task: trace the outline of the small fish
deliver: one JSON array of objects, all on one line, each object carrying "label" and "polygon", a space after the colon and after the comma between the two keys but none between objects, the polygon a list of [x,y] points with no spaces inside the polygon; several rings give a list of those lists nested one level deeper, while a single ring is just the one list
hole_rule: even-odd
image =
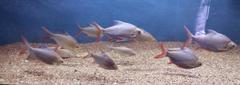
[{"label": "small fish", "polygon": [[64,59],[69,58],[77,57],[77,55],[72,51],[67,49],[63,49],[59,47],[57,47],[53,48],[55,47],[51,48],[52,49]]},{"label": "small fish", "polygon": [[184,26],[185,28],[186,33],[187,31],[188,36],[189,36],[196,42],[201,46],[199,47],[205,48],[205,49],[217,52],[227,51],[232,49],[238,46],[230,39],[226,36],[222,34],[210,29],[208,31],[207,29],[207,34],[195,35],[192,34],[186,26]]},{"label": "small fish", "polygon": [[100,55],[98,54],[91,54],[90,56],[94,59],[97,64],[99,64],[99,66],[105,69],[110,70],[116,70],[119,68],[117,66],[111,58],[104,52],[103,51]]},{"label": "small fish", "polygon": [[73,37],[68,34],[55,34],[51,32],[45,27],[43,27],[43,29],[56,43],[60,46],[66,49],[73,50],[75,50],[75,48],[78,48],[78,43]]},{"label": "small fish", "polygon": [[133,50],[129,48],[123,46],[119,47],[107,46],[109,48],[118,52],[122,54],[126,54],[130,56],[132,56],[136,55],[136,52]]},{"label": "small fish", "polygon": [[140,32],[138,36],[136,38],[137,41],[149,41],[156,42],[157,41],[150,33],[145,31],[145,30],[138,28],[136,29],[140,31]]},{"label": "small fish", "polygon": [[80,33],[83,33],[90,37],[96,38],[96,42],[99,42],[102,37],[103,37],[103,33],[102,32],[103,28],[99,27],[96,27],[96,25],[92,25],[95,24],[95,23],[91,24],[89,25],[91,26],[85,27],[81,27],[79,24],[78,27],[80,30],[77,35],[80,35]]},{"label": "small fish", "polygon": [[[109,38],[118,40],[120,39],[129,38],[130,38],[129,41],[131,38],[135,38],[138,34],[139,36],[140,31],[137,30],[138,27],[132,24],[117,20],[114,21],[115,23],[113,26],[103,29],[103,27],[102,27],[98,24],[97,23],[93,24],[95,26],[100,29],[101,29],[103,34],[108,36]],[[124,39],[126,40],[128,39]]]},{"label": "small fish", "polygon": [[195,67],[199,67],[203,64],[202,63],[198,61],[198,59],[192,51],[192,50],[186,47],[190,44],[191,44],[192,40],[190,37],[184,44],[181,48],[172,48],[166,49],[162,43],[161,42],[160,47],[162,51],[163,52],[155,57],[156,58],[161,58],[165,56],[169,57],[170,59],[170,60],[169,64],[173,63],[174,64],[181,68],[188,69],[197,68]]},{"label": "small fish", "polygon": [[59,64],[63,63],[63,61],[61,57],[53,50],[49,48],[46,46],[42,46],[39,48],[35,48],[31,47],[29,43],[26,39],[26,38],[22,36],[22,38],[21,36],[22,40],[26,46],[30,54],[30,57],[33,57],[38,59],[47,64]]}]

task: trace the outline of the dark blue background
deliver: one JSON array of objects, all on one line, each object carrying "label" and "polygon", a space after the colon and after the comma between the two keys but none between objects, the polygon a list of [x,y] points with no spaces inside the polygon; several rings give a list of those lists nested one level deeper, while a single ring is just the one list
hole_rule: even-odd
[{"label": "dark blue background", "polygon": [[[184,40],[186,36],[183,31],[183,25],[187,25],[193,30],[194,25],[197,11],[200,4],[200,0],[0,0],[0,44],[6,44],[20,41],[19,37],[22,35],[26,36],[31,42],[41,42],[44,34],[41,29],[42,26],[47,26],[52,31],[60,33],[66,31],[73,35],[77,32],[76,23],[78,23],[83,26],[87,26],[91,22],[95,21],[99,22],[102,26],[107,27],[113,24],[113,20],[120,20],[129,22],[134,24],[140,27],[153,34],[159,41],[180,40]],[[240,43],[240,0],[212,0],[210,12],[210,17],[208,22],[207,27],[208,28],[214,29],[221,33],[225,34],[236,42]],[[81,42],[90,41],[94,40],[83,36],[77,39]]]}]

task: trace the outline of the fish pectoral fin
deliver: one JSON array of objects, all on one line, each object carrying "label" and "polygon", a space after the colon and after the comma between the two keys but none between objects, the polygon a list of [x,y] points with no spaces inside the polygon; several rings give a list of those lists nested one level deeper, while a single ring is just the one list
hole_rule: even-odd
[{"label": "fish pectoral fin", "polygon": [[21,49],[19,53],[19,55],[25,54],[26,53],[26,49]]},{"label": "fish pectoral fin", "polygon": [[168,64],[173,64],[173,62],[171,61],[169,61]]},{"label": "fish pectoral fin", "polygon": [[154,57],[154,58],[158,59],[159,58],[163,58],[165,56],[162,54],[160,54]]},{"label": "fish pectoral fin", "polygon": [[167,50],[161,42],[160,47],[162,51],[161,54],[160,54],[153,58],[162,58],[167,55]]},{"label": "fish pectoral fin", "polygon": [[26,60],[32,60],[37,59],[31,54],[29,54]]},{"label": "fish pectoral fin", "polygon": [[219,48],[216,50],[221,51],[227,51],[229,49],[223,48]]}]

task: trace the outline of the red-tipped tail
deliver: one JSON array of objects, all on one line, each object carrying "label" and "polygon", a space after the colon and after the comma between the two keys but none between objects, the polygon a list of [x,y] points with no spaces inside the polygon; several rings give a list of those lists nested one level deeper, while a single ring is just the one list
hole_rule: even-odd
[{"label": "red-tipped tail", "polygon": [[188,38],[184,44],[183,44],[182,48],[188,47],[192,42],[192,36],[193,36],[191,32],[190,31],[187,26],[184,26],[185,31],[188,37]]},{"label": "red-tipped tail", "polygon": [[97,38],[96,36],[96,42],[99,42],[101,38],[102,33],[102,29],[100,28],[102,28],[97,22],[93,22],[93,24],[96,28],[97,30],[96,34]]},{"label": "red-tipped tail", "polygon": [[159,55],[155,56],[154,58],[158,59],[159,58],[164,58],[162,57],[166,56],[167,52],[167,50],[161,42],[160,47],[162,51]]}]

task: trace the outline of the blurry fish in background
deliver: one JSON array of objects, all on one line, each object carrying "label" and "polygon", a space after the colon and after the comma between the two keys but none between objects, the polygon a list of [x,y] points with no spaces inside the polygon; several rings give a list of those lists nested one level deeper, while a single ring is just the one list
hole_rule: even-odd
[{"label": "blurry fish in background", "polygon": [[45,27],[42,28],[44,31],[45,32],[49,35],[49,37],[53,39],[57,44],[65,49],[69,49],[69,50],[73,51],[77,48],[79,48],[78,43],[72,36],[66,33],[64,34],[56,34],[51,32]]},{"label": "blurry fish in background", "polygon": [[95,23],[91,24],[89,25],[91,26],[83,27],[79,26],[81,25],[77,25],[80,31],[77,33],[77,37],[78,36],[82,33],[83,33],[89,37],[91,37],[96,38],[96,42],[99,42],[102,37],[103,37],[103,33],[101,33],[103,29],[104,28],[100,28],[93,25],[93,24],[97,24]]},{"label": "blurry fish in background", "polygon": [[200,46],[200,47],[213,51],[217,52],[226,51],[230,50],[238,46],[231,40],[231,39],[226,36],[211,29],[207,30],[207,34],[206,35],[205,29],[206,25],[209,15],[210,6],[211,0],[202,0],[197,17],[196,26],[195,31],[196,29],[196,31],[195,35],[192,34],[186,26],[185,27],[186,30],[189,36],[191,36],[195,42],[197,42]]},{"label": "blurry fish in background", "polygon": [[102,29],[102,33],[108,37],[109,39],[109,40],[118,42],[129,41],[133,40],[133,38],[136,38],[140,33],[140,31],[136,29],[138,28],[138,27],[132,24],[125,22],[117,20],[113,21],[116,23],[112,26],[105,28],[105,29],[98,24],[96,23],[93,25],[100,29]]},{"label": "blurry fish in background", "polygon": [[63,59],[53,50],[49,48],[45,45],[41,45],[40,48],[35,48],[31,47],[29,43],[26,39],[26,38],[22,36],[22,38],[21,36],[23,42],[26,46],[30,55],[29,56],[30,60],[31,58],[35,58],[38,59],[47,64],[59,64],[63,63]]},{"label": "blurry fish in background", "polygon": [[108,48],[117,52],[121,54],[126,54],[130,56],[135,56],[136,54],[136,52],[134,50],[127,47],[121,46],[119,47],[107,46]]},{"label": "blurry fish in background", "polygon": [[114,61],[104,52],[101,52],[101,54],[96,54],[90,53],[90,57],[92,57],[94,59],[95,63],[96,63],[101,67],[108,70],[117,70],[118,68]]},{"label": "blurry fish in background", "polygon": [[74,58],[78,57],[76,53],[72,51],[67,49],[63,49],[60,47],[50,47],[50,49],[52,49],[64,59],[69,58]]},{"label": "blurry fish in background", "polygon": [[202,65],[202,64],[197,57],[193,52],[191,49],[187,48],[190,43],[191,45],[192,39],[190,36],[188,39],[181,48],[168,48],[167,50],[161,42],[160,47],[162,51],[162,53],[161,53],[154,58],[164,58],[162,57],[166,56],[170,58],[170,62],[167,64],[172,64],[172,63],[176,65],[181,68],[188,69],[190,69],[198,67]]}]

